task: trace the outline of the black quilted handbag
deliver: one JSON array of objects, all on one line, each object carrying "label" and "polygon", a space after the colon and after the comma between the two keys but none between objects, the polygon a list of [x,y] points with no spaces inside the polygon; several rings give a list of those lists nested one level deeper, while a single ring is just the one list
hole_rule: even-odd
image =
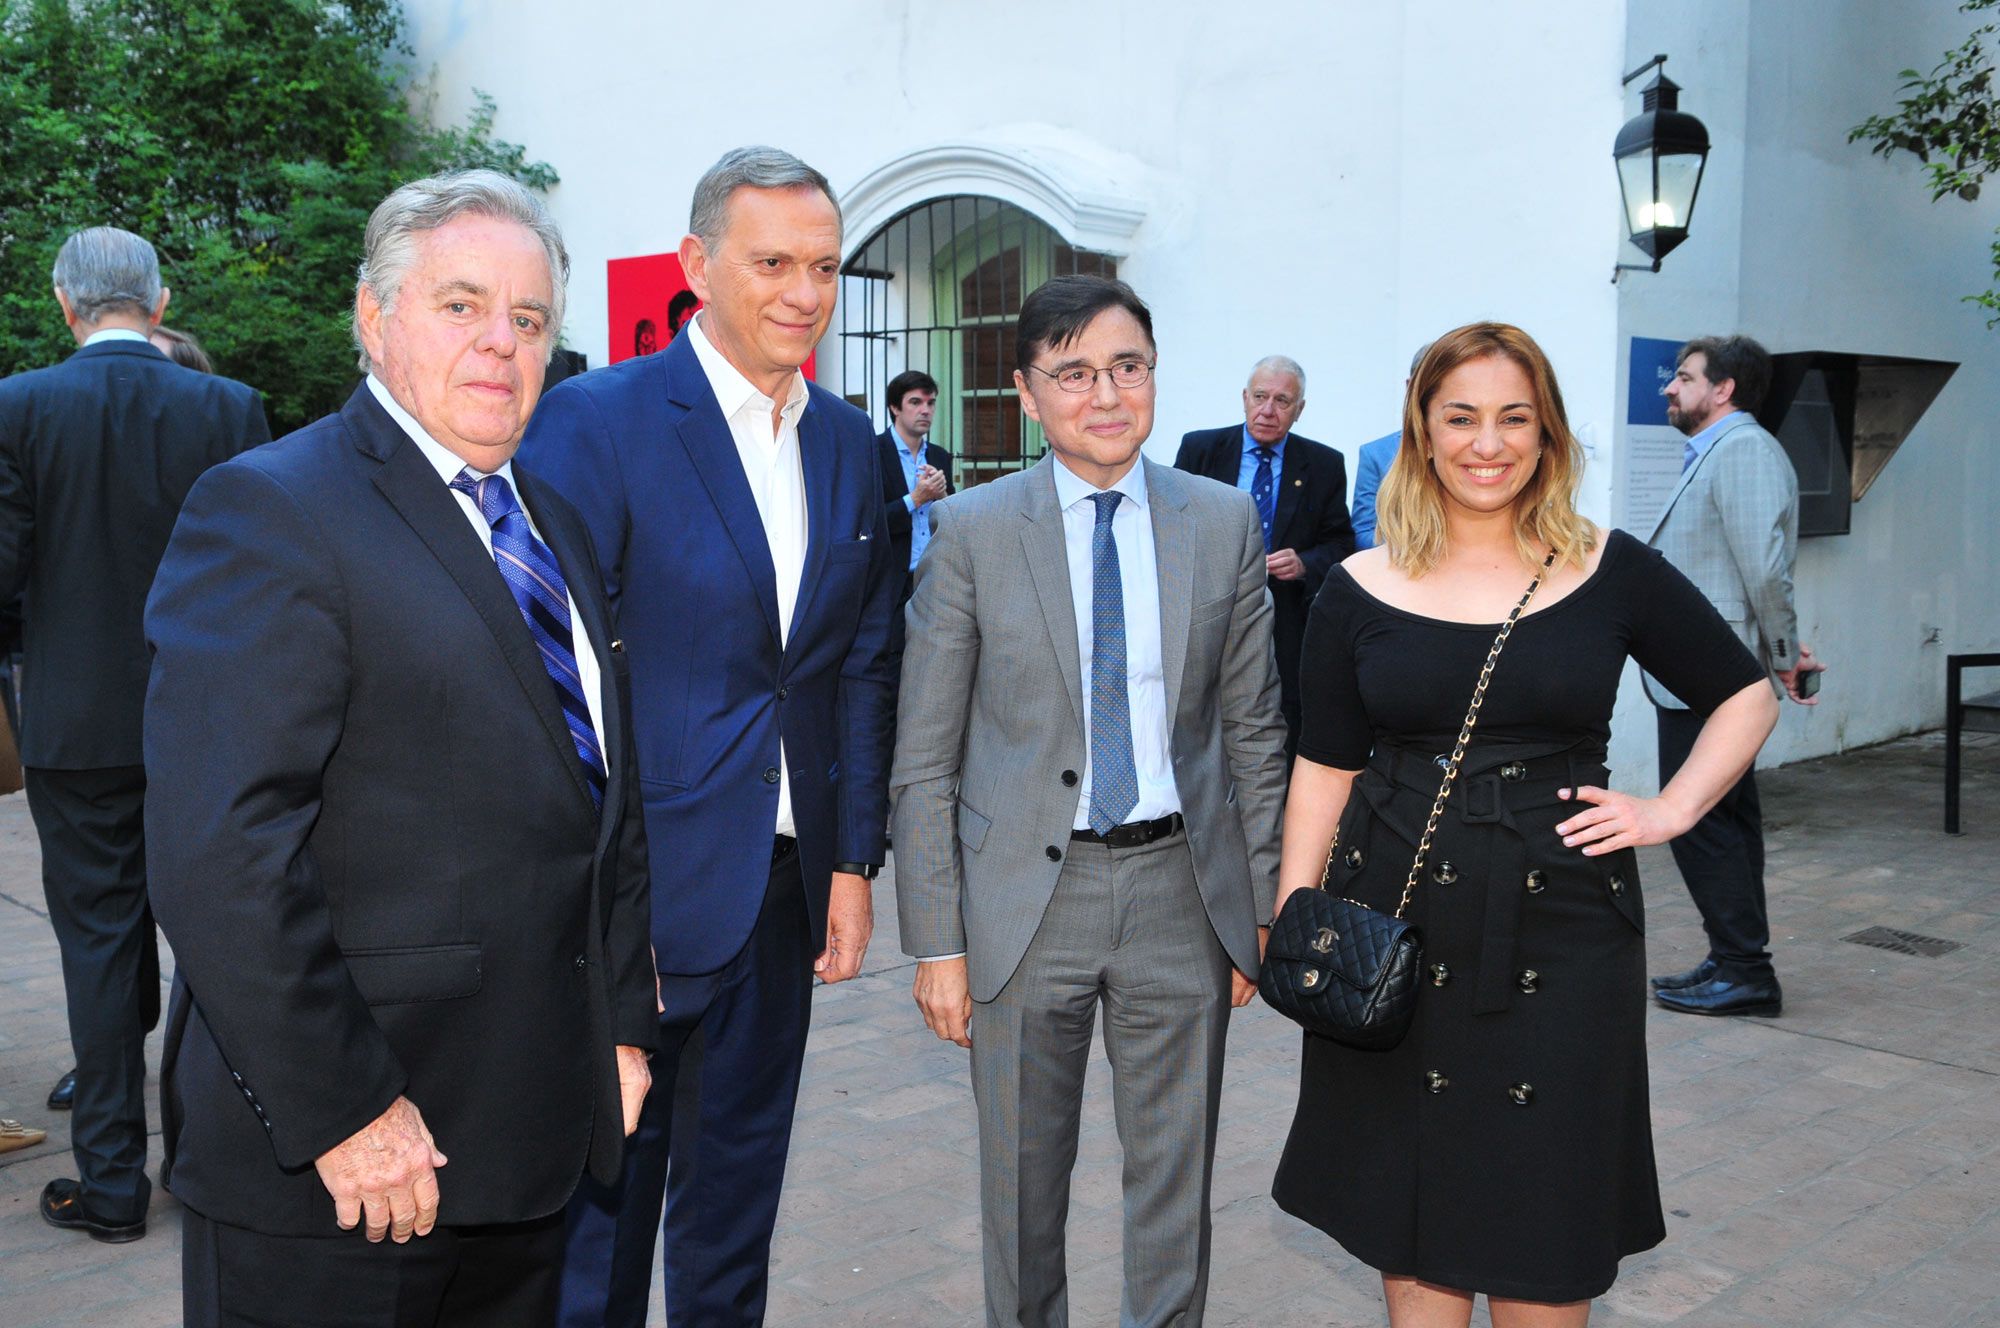
[{"label": "black quilted handbag", "polygon": [[1295,889],[1274,921],[1260,969],[1259,988],[1264,1001],[1311,1032],[1361,1050],[1388,1050],[1403,1040],[1415,1012],[1422,955],[1422,932],[1404,918],[1450,791],[1456,779],[1496,662],[1518,618],[1556,557],[1552,550],[1497,634],[1480,673],[1472,699],[1425,826],[1396,911],[1391,915],[1331,893],[1327,887],[1339,842],[1336,828],[1318,889]]}]

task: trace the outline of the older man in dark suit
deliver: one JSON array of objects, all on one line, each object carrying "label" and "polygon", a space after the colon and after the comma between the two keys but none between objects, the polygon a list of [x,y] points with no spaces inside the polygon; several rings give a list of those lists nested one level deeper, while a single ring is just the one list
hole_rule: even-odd
[{"label": "older man in dark suit", "polygon": [[21,753],[30,807],[41,840],[45,894],[60,947],[76,1072],[52,1097],[51,1106],[73,1105],[72,1140],[79,1178],[50,1181],[40,1203],[45,1220],[115,1243],[143,1236],[148,1199],[143,1040],[159,1011],[159,963],[144,862],[141,714],[149,661],[141,625],[144,601],[184,498],[204,470],[270,437],[258,394],[238,382],[183,370],[146,341],[169,303],[152,245],[115,227],[79,231],[63,244],[54,267],[55,296],[80,348],[62,364],[0,381],[0,604],[25,593]]},{"label": "older man in dark suit", "polygon": [[1184,434],[1175,465],[1177,469],[1214,478],[1249,494],[1257,506],[1262,527],[1269,589],[1273,600],[1273,640],[1278,664],[1288,757],[1296,748],[1300,715],[1298,666],[1307,614],[1329,570],[1357,548],[1347,506],[1345,465],[1341,453],[1292,431],[1305,405],[1305,374],[1296,361],[1275,354],[1257,362],[1243,391],[1244,423]]},{"label": "older man in dark suit", "polygon": [[568,504],[511,462],[560,328],[567,254],[541,202],[506,176],[479,170],[404,185],[370,219],[354,317],[367,378],[340,413],[209,473],[189,497],[146,613],[155,655],[146,712],[149,853],[157,910],[178,959],[163,1086],[164,1181],[183,1202],[185,1321],[195,1324],[544,1325],[554,1317],[566,1202],[585,1173],[614,1177],[647,1086],[656,1010],[621,643],[613,637],[589,540]]}]

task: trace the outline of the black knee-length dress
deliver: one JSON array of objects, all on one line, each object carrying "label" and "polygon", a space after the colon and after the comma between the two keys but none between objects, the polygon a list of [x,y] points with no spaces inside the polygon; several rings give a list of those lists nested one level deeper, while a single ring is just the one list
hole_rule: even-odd
[{"label": "black knee-length dress", "polygon": [[[1567,597],[1521,617],[1500,659],[1409,913],[1424,932],[1426,976],[1409,1036],[1390,1052],[1362,1052],[1306,1035],[1300,1100],[1272,1192],[1280,1207],[1325,1231],[1374,1268],[1454,1288],[1553,1303],[1595,1297],[1612,1285],[1620,1259],[1664,1238],[1648,1111],[1642,899],[1632,851],[1593,857],[1563,846],[1553,827],[1584,805],[1557,799],[1557,789],[1609,782],[1604,757],[1621,671],[1629,655],[1702,714],[1765,674],[1700,592],[1654,550],[1613,530],[1597,569]],[[1451,747],[1497,625],[1465,625],[1416,616],[1382,604],[1336,568],[1311,610],[1302,659],[1302,757],[1340,769],[1361,769],[1341,821],[1332,889],[1384,911],[1395,909]]]}]

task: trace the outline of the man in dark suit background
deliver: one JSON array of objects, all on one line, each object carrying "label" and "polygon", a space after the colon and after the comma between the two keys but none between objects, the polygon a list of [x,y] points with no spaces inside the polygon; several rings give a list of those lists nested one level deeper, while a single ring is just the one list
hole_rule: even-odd
[{"label": "man in dark suit background", "polygon": [[145,716],[149,849],[157,911],[178,960],[163,1079],[164,1182],[182,1202],[187,1324],[542,1325],[555,1316],[564,1206],[585,1172],[615,1178],[646,1087],[656,1020],[644,847],[639,835],[623,662],[579,516],[510,457],[537,399],[560,326],[568,261],[554,223],[533,193],[489,170],[406,184],[370,217],[353,320],[367,378],[339,413],[210,472],[189,496],[146,611],[154,658]]},{"label": "man in dark suit background", "polygon": [[703,308],[662,351],[566,382],[539,409],[522,450],[583,512],[631,660],[644,815],[653,864],[654,935],[663,1001],[655,1085],[619,1185],[587,1188],[572,1205],[563,1294],[565,1324],[644,1325],[657,1235],[663,1227],[668,1320],[709,1328],[763,1322],[770,1242],[785,1168],[815,973],[830,984],[857,975],[872,930],[871,880],[885,857],[889,733],[894,705],[890,624],[904,576],[888,534],[876,440],[865,416],[799,372],[833,316],[841,255],[841,217],[825,177],[789,153],[761,146],[730,151],[698,181],[679,260]]},{"label": "man in dark suit background", "polygon": [[1290,358],[1275,354],[1258,361],[1243,392],[1245,423],[1184,434],[1175,465],[1177,469],[1211,477],[1249,493],[1257,505],[1263,527],[1269,588],[1273,599],[1273,638],[1278,664],[1288,757],[1296,751],[1300,716],[1298,664],[1307,614],[1329,570],[1356,549],[1347,507],[1344,461],[1339,452],[1291,431],[1305,404],[1305,374]]},{"label": "man in dark suit background", "polygon": [[61,952],[72,1042],[76,1060],[71,1137],[79,1178],[50,1181],[40,1203],[45,1220],[113,1242],[143,1236],[148,1200],[143,1041],[159,1012],[159,963],[144,862],[141,715],[149,660],[141,625],[144,603],[183,500],[204,470],[270,438],[258,394],[238,382],[183,370],[146,341],[170,300],[151,243],[123,230],[98,226],[67,239],[54,264],[55,297],[80,348],[62,364],[0,381],[0,605],[25,593],[21,751],[29,803],[41,843],[45,894]]},{"label": "man in dark suit background", "polygon": [[910,577],[930,538],[929,505],[956,491],[950,476],[951,459],[948,451],[927,441],[939,394],[935,380],[922,370],[907,370],[890,379],[886,391],[891,424],[877,437],[887,524],[903,574],[898,604],[906,603],[910,593]]}]

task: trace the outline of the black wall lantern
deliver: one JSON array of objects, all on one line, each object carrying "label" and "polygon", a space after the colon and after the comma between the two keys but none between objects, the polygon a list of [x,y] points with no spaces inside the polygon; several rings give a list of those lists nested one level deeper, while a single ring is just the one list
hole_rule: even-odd
[{"label": "black wall lantern", "polygon": [[1708,131],[1699,119],[1677,108],[1679,86],[1663,75],[1666,54],[1660,54],[1623,77],[1626,86],[1650,69],[1662,69],[1642,90],[1643,111],[1625,123],[1616,137],[1614,152],[1630,241],[1653,260],[1650,265],[1620,264],[1614,269],[1613,282],[1621,270],[1660,270],[1660,259],[1685,240],[1709,149]]}]

